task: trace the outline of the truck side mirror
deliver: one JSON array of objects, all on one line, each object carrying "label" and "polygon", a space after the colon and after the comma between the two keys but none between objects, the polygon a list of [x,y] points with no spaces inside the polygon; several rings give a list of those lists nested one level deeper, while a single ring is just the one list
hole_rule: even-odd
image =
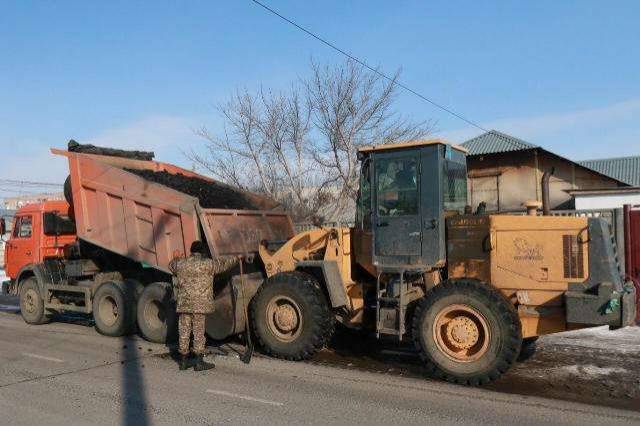
[{"label": "truck side mirror", "polygon": [[4,235],[6,232],[6,223],[5,218],[0,218],[0,237]]}]

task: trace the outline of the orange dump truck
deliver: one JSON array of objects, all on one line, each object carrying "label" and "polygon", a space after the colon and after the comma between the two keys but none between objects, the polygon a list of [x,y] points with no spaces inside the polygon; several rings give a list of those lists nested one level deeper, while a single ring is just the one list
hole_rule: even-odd
[{"label": "orange dump truck", "polygon": [[[210,336],[221,338],[244,330],[244,318],[231,318],[231,312],[243,315],[244,309],[231,309],[232,304],[251,299],[260,281],[252,274],[250,261],[256,255],[261,240],[285,240],[294,236],[294,228],[290,218],[270,199],[235,189],[171,164],[105,155],[97,155],[52,149],[53,154],[68,157],[70,175],[65,184],[65,195],[68,202],[47,203],[26,207],[16,214],[16,235],[10,239],[7,260],[12,292],[20,295],[21,312],[26,322],[36,324],[46,322],[55,312],[68,311],[93,314],[97,330],[106,335],[117,336],[129,333],[137,326],[146,339],[156,342],[164,342],[173,329],[172,304],[168,265],[173,257],[185,255],[194,240],[207,240],[212,253],[241,256],[247,261],[243,282],[221,283],[216,290],[221,305],[216,314],[226,316],[226,321],[216,321],[216,327],[209,331]],[[239,199],[255,210],[203,208],[198,198],[144,178],[145,174],[175,176],[216,186],[237,204]]]}]

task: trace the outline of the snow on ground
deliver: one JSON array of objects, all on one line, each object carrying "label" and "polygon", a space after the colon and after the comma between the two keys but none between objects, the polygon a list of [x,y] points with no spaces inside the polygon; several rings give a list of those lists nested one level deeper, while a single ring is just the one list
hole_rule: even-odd
[{"label": "snow on ground", "polygon": [[624,368],[614,367],[599,367],[592,364],[586,365],[573,365],[560,367],[554,370],[561,375],[562,373],[584,377],[585,375],[589,376],[593,376],[595,378],[606,376],[616,373],[625,373],[628,371]]},{"label": "snow on ground", "polygon": [[548,335],[540,338],[540,343],[561,345],[576,346],[584,348],[597,349],[601,349],[613,352],[633,354],[634,353],[640,354],[640,327],[627,327],[615,330],[609,330],[609,326],[602,326]]},{"label": "snow on ground", "polygon": [[640,327],[628,327],[612,331],[606,326],[578,330],[544,336],[539,339],[536,350],[533,356],[518,364],[498,382],[493,386],[495,390],[537,395],[636,410],[640,410]]},{"label": "snow on ground", "polygon": [[0,269],[0,294],[1,294],[5,291],[4,286],[1,284],[5,281],[9,280],[8,276],[6,274],[4,269]]}]

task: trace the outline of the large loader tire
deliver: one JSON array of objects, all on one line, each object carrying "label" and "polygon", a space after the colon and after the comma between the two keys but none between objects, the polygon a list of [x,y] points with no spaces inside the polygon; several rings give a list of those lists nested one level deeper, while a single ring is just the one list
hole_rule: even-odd
[{"label": "large loader tire", "polygon": [[96,330],[101,334],[113,337],[117,337],[130,334],[133,330],[134,320],[134,308],[135,304],[134,300],[126,295],[123,286],[113,282],[108,281],[100,285],[94,295],[92,307]]},{"label": "large loader tire", "polygon": [[431,290],[417,306],[413,322],[413,336],[415,345],[426,364],[427,374],[432,377],[466,385],[479,385],[488,383],[498,378],[514,364],[520,352],[522,341],[520,320],[515,308],[502,294],[488,285],[476,280],[462,279],[444,282]]},{"label": "large loader tire", "polygon": [[27,323],[37,325],[48,323],[50,319],[46,313],[44,307],[44,301],[41,295],[38,283],[36,277],[28,277],[20,286],[19,302],[22,319]]},{"label": "large loader tire", "polygon": [[316,279],[312,276],[301,272],[294,271],[290,272],[279,273],[271,277],[261,286],[251,302],[251,317],[252,330],[261,348],[270,356],[290,360],[308,359],[325,346],[335,330],[335,318],[325,295]]},{"label": "large loader tire", "polygon": [[139,297],[137,305],[137,322],[139,331],[146,340],[156,343],[170,343],[177,340],[177,322],[176,305],[173,295],[171,284],[163,282],[156,282],[146,286]]}]

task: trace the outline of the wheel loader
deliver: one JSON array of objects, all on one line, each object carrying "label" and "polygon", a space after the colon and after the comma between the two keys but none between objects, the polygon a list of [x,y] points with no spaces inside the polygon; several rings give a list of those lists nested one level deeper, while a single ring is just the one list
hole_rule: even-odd
[{"label": "wheel loader", "polygon": [[[308,359],[329,342],[337,324],[385,339],[414,343],[430,376],[464,384],[485,384],[506,372],[520,354],[541,335],[590,326],[622,327],[634,323],[636,300],[634,287],[620,278],[615,249],[607,223],[597,218],[471,214],[467,201],[465,149],[437,139],[361,147],[359,153],[361,172],[354,227],[321,227],[296,234],[291,218],[274,202],[262,196],[233,189],[194,172],[146,158],[126,158],[107,151],[51,150],[68,159],[70,175],[65,184],[69,218],[56,217],[66,209],[21,214],[43,229],[44,241],[53,247],[36,260],[20,264],[10,275],[13,293],[19,294],[25,322],[43,324],[56,312],[70,311],[93,315],[98,332],[115,337],[138,330],[148,341],[165,342],[175,339],[176,315],[168,264],[175,256],[184,256],[193,241],[205,241],[212,256],[238,256],[238,267],[214,279],[215,312],[207,317],[206,332],[214,340],[240,334],[251,337],[269,355],[290,360]],[[62,232],[60,223],[70,220],[74,223],[75,239]],[[16,233],[14,243],[32,244],[35,253],[39,239],[21,241]],[[208,188],[208,199],[198,198],[202,184]],[[224,206],[214,202],[219,191]]]},{"label": "wheel loader", "polygon": [[263,241],[258,253],[267,278],[251,301],[253,328],[260,345],[270,354],[289,359],[307,358],[327,342],[333,329],[334,318],[345,326],[370,330],[380,338],[411,339],[424,361],[428,375],[460,384],[486,384],[506,372],[520,354],[541,335],[596,325],[619,327],[634,324],[636,298],[634,286],[622,281],[608,224],[601,218],[468,214],[465,149],[436,140],[362,147],[359,151],[361,170],[355,225],[351,228],[320,228],[303,232],[284,242]]}]

